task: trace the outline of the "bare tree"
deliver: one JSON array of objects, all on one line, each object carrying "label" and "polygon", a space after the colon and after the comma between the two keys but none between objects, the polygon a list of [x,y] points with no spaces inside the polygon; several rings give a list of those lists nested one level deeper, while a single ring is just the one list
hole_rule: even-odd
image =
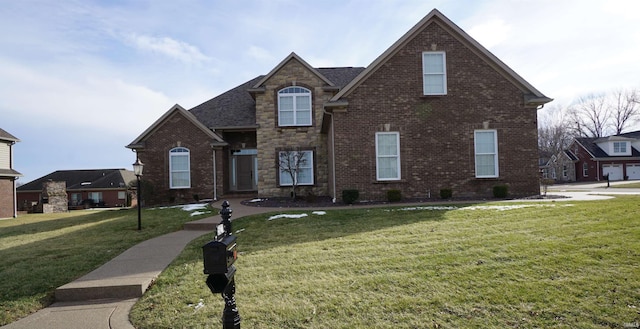
[{"label": "bare tree", "polygon": [[577,103],[568,109],[568,115],[569,125],[572,135],[582,137],[604,137],[607,126],[607,123],[610,117],[610,108],[606,103],[606,98],[604,94],[591,94],[584,97],[580,97]]},{"label": "bare tree", "polygon": [[640,117],[640,91],[633,89],[618,89],[612,93],[611,109],[612,115],[612,124],[615,134],[621,134],[628,126],[637,122]]},{"label": "bare tree", "polygon": [[539,113],[538,144],[540,155],[542,157],[550,157],[555,154],[557,154],[568,147],[571,142],[573,136],[570,134],[570,130],[561,106],[552,106]]},{"label": "bare tree", "polygon": [[298,184],[298,176],[301,170],[301,168],[307,164],[307,158],[304,152],[300,150],[289,150],[285,151],[279,151],[279,165],[281,173],[288,174],[291,180],[292,188],[291,193],[291,197],[295,200],[297,196],[296,192]]}]

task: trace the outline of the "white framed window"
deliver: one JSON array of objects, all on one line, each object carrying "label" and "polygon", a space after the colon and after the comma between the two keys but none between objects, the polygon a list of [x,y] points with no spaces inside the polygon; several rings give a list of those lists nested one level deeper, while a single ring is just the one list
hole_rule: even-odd
[{"label": "white framed window", "polygon": [[313,158],[313,151],[309,150],[307,151],[282,151],[278,152],[279,160],[279,186],[293,186],[293,179],[295,179],[296,185],[314,185]]},{"label": "white framed window", "polygon": [[278,126],[310,126],[312,123],[312,110],[311,103],[312,99],[310,90],[302,87],[292,86],[278,91]]},{"label": "white framed window", "polygon": [[169,175],[170,187],[171,189],[190,188],[190,153],[189,149],[182,147],[177,147],[169,150]]},{"label": "white framed window", "polygon": [[475,166],[475,174],[477,178],[488,178],[499,177],[498,155],[497,134],[497,130],[476,130],[474,133]]},{"label": "white framed window", "polygon": [[446,59],[446,55],[445,52],[436,51],[438,52],[423,52],[422,58],[423,70],[423,95],[447,95]]},{"label": "white framed window", "polygon": [[563,177],[563,178],[567,178],[568,176],[568,169],[566,165],[563,165],[562,173]]},{"label": "white framed window", "polygon": [[375,135],[376,159],[376,179],[380,181],[399,180],[401,179],[400,154],[400,147],[399,138],[400,136],[398,132],[377,132]]},{"label": "white framed window", "polygon": [[588,177],[588,163],[584,162],[586,163],[583,163],[583,177]]},{"label": "white framed window", "polygon": [[628,153],[627,146],[627,142],[625,141],[616,141],[618,142],[613,142],[613,154],[626,154]]},{"label": "white framed window", "polygon": [[118,199],[121,200],[125,200],[126,198],[126,192],[124,191],[118,191]]}]

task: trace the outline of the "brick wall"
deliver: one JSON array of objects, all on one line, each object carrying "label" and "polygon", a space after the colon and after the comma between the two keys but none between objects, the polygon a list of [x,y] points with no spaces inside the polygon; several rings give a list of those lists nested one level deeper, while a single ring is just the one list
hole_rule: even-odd
[{"label": "brick wall", "polygon": [[13,179],[0,178],[0,218],[10,218],[14,216],[14,198],[13,183]]},{"label": "brick wall", "polygon": [[[455,196],[472,197],[491,197],[493,185],[509,184],[510,195],[539,195],[536,109],[524,108],[522,92],[455,37],[437,24],[431,24],[405,45],[348,96],[348,111],[335,113],[336,178],[338,195],[345,189],[358,189],[362,199],[384,199],[388,189],[400,189],[404,197],[438,197],[440,189],[451,188]],[[402,180],[395,182],[376,182],[375,132],[386,130],[400,132],[401,169]],[[500,177],[495,179],[476,179],[474,171],[474,129],[482,129],[485,125],[490,129],[497,129]],[[443,96],[422,96],[422,53],[429,50],[446,51],[448,94]]]},{"label": "brick wall", "polygon": [[[146,205],[157,204],[180,203],[193,202],[196,194],[200,199],[213,198],[213,151],[211,138],[180,113],[176,111],[166,119],[145,141],[145,147],[140,151],[139,156],[144,165],[144,170],[142,178],[143,184],[149,190],[143,191],[143,201]],[[169,180],[169,151],[178,146],[188,148],[190,152],[191,176],[191,188],[181,189],[170,189]],[[223,155],[222,151],[218,150],[216,155],[218,162],[217,170],[221,174]],[[217,182],[219,194],[222,190],[222,178]]]}]

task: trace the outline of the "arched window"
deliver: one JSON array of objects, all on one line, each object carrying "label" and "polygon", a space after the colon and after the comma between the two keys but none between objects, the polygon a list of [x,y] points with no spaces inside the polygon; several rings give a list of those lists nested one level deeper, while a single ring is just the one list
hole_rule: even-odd
[{"label": "arched window", "polygon": [[169,150],[169,174],[170,188],[173,189],[190,188],[190,153],[189,149],[182,147],[177,147]]},{"label": "arched window", "polygon": [[311,98],[311,91],[305,88],[295,86],[291,86],[278,91],[278,126],[310,126],[312,122]]}]

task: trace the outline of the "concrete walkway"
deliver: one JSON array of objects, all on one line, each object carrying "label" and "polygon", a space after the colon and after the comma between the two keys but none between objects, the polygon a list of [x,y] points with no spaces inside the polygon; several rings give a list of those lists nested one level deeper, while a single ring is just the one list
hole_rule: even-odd
[{"label": "concrete walkway", "polygon": [[[55,303],[29,316],[2,327],[2,329],[44,329],[134,329],[128,319],[131,308],[160,274],[183,250],[188,243],[205,234],[212,233],[221,219],[218,215],[184,224],[184,230],[171,233],[148,240],[134,246],[90,273],[72,282],[59,287],[55,292]],[[233,211],[232,220],[245,216],[277,210],[273,208],[264,208],[243,206],[240,199],[229,199]],[[216,201],[214,207],[221,208],[221,201]]]},{"label": "concrete walkway", "polygon": [[[0,328],[5,329],[49,328],[55,329],[134,329],[128,318],[131,308],[163,270],[181,253],[187,244],[196,238],[213,231],[221,219],[218,215],[184,224],[184,230],[171,233],[145,241],[131,248],[92,272],[68,284],[59,287],[55,292],[56,302],[48,307],[22,319]],[[554,186],[550,188],[548,194],[569,196],[565,201],[578,200],[590,200],[606,196],[597,194],[640,194],[640,189],[604,189],[600,183],[596,185]],[[278,208],[242,206],[241,199],[229,199],[232,211],[232,220],[255,214],[278,211]],[[330,209],[353,208],[358,206],[332,207]],[[299,210],[301,208],[279,208],[286,211]],[[216,201],[213,205],[219,209],[222,201]],[[303,208],[308,211],[323,209]],[[544,201],[538,199],[528,201]]]}]

